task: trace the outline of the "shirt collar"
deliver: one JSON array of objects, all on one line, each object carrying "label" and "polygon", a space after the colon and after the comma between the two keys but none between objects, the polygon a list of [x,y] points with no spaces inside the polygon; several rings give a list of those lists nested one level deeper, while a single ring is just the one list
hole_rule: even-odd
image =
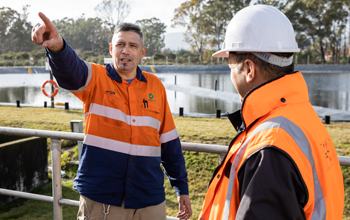
[{"label": "shirt collar", "polygon": [[279,76],[279,77],[266,82],[256,87],[247,93],[242,102],[241,113],[241,117],[246,128],[250,126],[253,122],[277,108],[286,104],[297,103],[304,102],[309,100],[308,91],[306,83],[301,73],[299,72],[291,73]]},{"label": "shirt collar", "polygon": [[[106,65],[106,69],[107,73],[111,79],[116,81],[120,83],[122,83],[122,79],[121,77],[116,71],[113,66],[113,63],[110,63]],[[142,81],[147,82],[147,81],[143,74],[141,69],[137,65],[137,71],[136,78],[140,81]]]},{"label": "shirt collar", "polygon": [[241,111],[239,110],[236,111],[232,113],[226,115],[237,132],[240,128],[240,127],[244,126],[243,121],[241,117]]}]

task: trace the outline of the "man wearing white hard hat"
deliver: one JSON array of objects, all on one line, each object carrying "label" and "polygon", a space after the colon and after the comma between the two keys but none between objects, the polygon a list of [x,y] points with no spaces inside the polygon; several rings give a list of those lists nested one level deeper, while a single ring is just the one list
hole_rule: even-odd
[{"label": "man wearing white hard hat", "polygon": [[240,110],[228,116],[237,133],[231,142],[226,157],[214,173],[199,218],[201,220],[226,220],[230,219],[241,220],[245,219],[264,220],[284,219],[333,220],[342,219],[344,200],[343,178],[336,152],[330,137],[309,101],[307,86],[301,73],[294,70],[293,53],[299,51],[295,38],[293,27],[287,17],[276,8],[265,5],[253,5],[245,8],[238,12],[228,25],[222,50],[214,53],[213,57],[228,57],[232,81],[241,98],[242,106]]}]

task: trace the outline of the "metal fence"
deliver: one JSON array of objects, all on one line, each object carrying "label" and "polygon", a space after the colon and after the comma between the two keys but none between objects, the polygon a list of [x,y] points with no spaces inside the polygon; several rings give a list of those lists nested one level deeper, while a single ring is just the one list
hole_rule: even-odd
[{"label": "metal fence", "polygon": [[[52,183],[53,197],[11,190],[0,188],[0,195],[12,196],[36,200],[53,203],[53,212],[54,220],[63,220],[62,205],[65,205],[79,207],[79,201],[71,200],[62,198],[61,173],[61,139],[82,141],[84,138],[84,134],[80,133],[63,132],[31,129],[27,129],[6,127],[0,127],[0,134],[16,135],[23,136],[31,136],[47,138],[51,139],[52,170]],[[228,150],[228,146],[218,145],[201,144],[195,143],[181,142],[182,148],[183,150],[200,152],[214,153],[220,155],[220,160],[222,160]],[[341,166],[350,166],[350,157],[338,156]],[[167,216],[166,220],[174,220],[178,218]]]}]

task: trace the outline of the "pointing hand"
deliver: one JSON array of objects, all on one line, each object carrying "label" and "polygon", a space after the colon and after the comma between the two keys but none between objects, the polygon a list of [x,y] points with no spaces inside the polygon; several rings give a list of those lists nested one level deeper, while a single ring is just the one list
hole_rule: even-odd
[{"label": "pointing hand", "polygon": [[42,20],[44,23],[40,25],[39,24],[35,27],[32,30],[32,40],[35,44],[40,45],[44,47],[47,47],[50,51],[55,52],[59,52],[63,50],[64,44],[63,40],[59,33],[57,29],[52,23],[43,13],[39,12],[39,16]]}]

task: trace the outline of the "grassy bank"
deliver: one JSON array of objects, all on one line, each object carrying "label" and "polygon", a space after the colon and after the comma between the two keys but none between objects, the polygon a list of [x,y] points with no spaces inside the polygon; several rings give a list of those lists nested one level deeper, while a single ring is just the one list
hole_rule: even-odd
[{"label": "grassy bank", "polygon": [[[84,120],[83,112],[80,110],[72,110],[66,111],[62,109],[25,108],[5,107],[0,107],[0,126],[62,131],[70,131],[70,120]],[[181,140],[187,142],[228,145],[235,132],[228,119],[188,118],[173,117]],[[184,151],[189,178],[190,196],[194,213],[192,219],[197,219],[206,192],[207,186],[214,169],[219,164],[219,156],[212,154],[192,152]],[[52,204],[43,202],[22,199],[0,208],[0,219],[52,219]],[[350,123],[332,123],[326,127],[330,134],[337,150],[338,155],[350,156]],[[176,216],[178,206],[176,197],[174,192],[166,179],[165,187],[167,198],[167,215],[172,216]],[[350,192],[350,170],[346,167],[342,167],[344,178],[346,197],[346,203],[344,211],[344,219],[350,219],[350,204],[349,200]],[[78,200],[80,195],[71,188],[72,182],[71,178],[64,179],[63,192],[63,197],[71,199]],[[64,219],[73,219],[78,209],[74,207],[63,206],[63,213]],[[36,193],[47,195],[51,195],[51,183],[36,189]],[[63,146],[69,147],[75,144],[68,141],[63,141]],[[67,150],[71,148],[63,148],[63,150]],[[74,150],[70,150],[72,156]]]}]

